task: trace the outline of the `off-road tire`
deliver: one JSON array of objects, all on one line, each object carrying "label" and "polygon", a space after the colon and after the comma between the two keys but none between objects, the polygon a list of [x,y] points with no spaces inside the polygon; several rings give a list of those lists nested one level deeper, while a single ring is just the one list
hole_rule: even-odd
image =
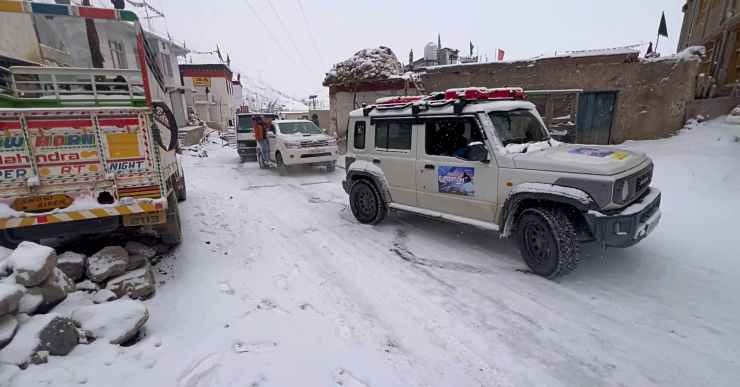
[{"label": "off-road tire", "polygon": [[375,184],[366,180],[357,180],[352,185],[349,192],[351,210],[356,219],[361,223],[366,224],[377,224],[381,222],[387,214],[388,210],[387,206],[383,198]]},{"label": "off-road tire", "polygon": [[167,220],[165,224],[160,226],[159,231],[159,235],[163,243],[167,245],[174,246],[180,244],[182,240],[182,231],[177,200],[173,200],[173,194],[168,199],[168,207],[166,216]]},{"label": "off-road tire", "polygon": [[574,270],[580,261],[575,229],[571,221],[561,209],[531,208],[525,210],[518,216],[516,224],[516,239],[525,262],[532,272],[546,278],[553,279],[567,274]]},{"label": "off-road tire", "polygon": [[288,175],[289,171],[287,165],[285,165],[281,154],[280,153],[276,153],[276,157],[277,169],[280,176],[284,176]]},{"label": "off-road tire", "polygon": [[331,162],[326,165],[326,169],[327,173],[333,173],[336,169],[336,162]]}]

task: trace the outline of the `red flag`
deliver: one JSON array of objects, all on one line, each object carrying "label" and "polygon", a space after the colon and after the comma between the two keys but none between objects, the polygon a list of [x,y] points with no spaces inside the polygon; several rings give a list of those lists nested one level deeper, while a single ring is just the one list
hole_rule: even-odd
[{"label": "red flag", "polygon": [[501,49],[498,49],[497,52],[497,57],[498,61],[503,61],[505,56],[505,51]]}]

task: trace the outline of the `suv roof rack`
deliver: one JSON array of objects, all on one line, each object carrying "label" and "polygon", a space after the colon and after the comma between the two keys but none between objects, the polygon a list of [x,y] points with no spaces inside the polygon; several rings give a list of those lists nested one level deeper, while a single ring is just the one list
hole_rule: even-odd
[{"label": "suv roof rack", "polygon": [[363,106],[363,115],[368,116],[373,109],[384,110],[402,110],[411,107],[413,116],[432,107],[438,107],[453,103],[455,114],[460,114],[467,103],[485,101],[516,100],[525,100],[526,96],[523,89],[519,87],[489,88],[481,87],[469,87],[467,88],[457,88],[449,89],[443,92],[435,92],[425,96],[395,96],[378,98],[373,105]]}]

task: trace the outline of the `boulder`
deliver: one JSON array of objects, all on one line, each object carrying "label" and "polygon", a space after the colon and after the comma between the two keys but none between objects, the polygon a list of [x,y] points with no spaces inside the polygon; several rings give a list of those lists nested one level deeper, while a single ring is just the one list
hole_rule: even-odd
[{"label": "boulder", "polygon": [[18,310],[19,313],[31,314],[35,313],[39,306],[43,303],[44,299],[43,295],[39,294],[33,294],[27,291],[20,300]]},{"label": "boulder", "polygon": [[18,322],[15,316],[9,315],[0,318],[0,349],[4,348],[13,338],[17,330],[18,326]]},{"label": "boulder", "polygon": [[36,286],[46,280],[53,270],[56,264],[57,257],[54,249],[31,242],[23,241],[11,254],[8,259],[16,274],[16,282],[24,286],[29,287]]},{"label": "boulder", "polygon": [[35,311],[43,313],[48,311],[65,299],[68,293],[75,291],[75,284],[60,269],[55,268],[51,275],[50,275],[44,283],[36,287],[29,288],[28,292],[33,295],[39,295],[43,297],[43,300]]},{"label": "boulder", "polygon": [[96,293],[93,297],[93,303],[98,304],[99,304],[111,301],[117,299],[118,297],[115,293],[108,289],[102,289]]},{"label": "boulder", "polygon": [[137,299],[144,299],[153,295],[156,290],[154,274],[150,265],[147,264],[142,268],[132,271],[118,277],[109,280],[105,289],[111,290],[119,298],[127,294],[130,298]]},{"label": "boulder", "polygon": [[142,302],[125,299],[100,304],[90,305],[81,307],[74,311],[71,316],[73,320],[79,322],[82,329],[89,332],[97,339],[104,339],[113,344],[120,344],[125,342],[134,337],[137,333],[144,325],[149,318],[149,314],[146,307]]},{"label": "boulder", "polygon": [[131,241],[126,243],[125,248],[129,253],[131,255],[141,255],[148,259],[154,257],[157,253],[156,249],[140,242],[135,241]]},{"label": "boulder", "polygon": [[0,317],[14,312],[18,309],[18,305],[25,292],[22,287],[14,284],[4,283],[0,283]]},{"label": "boulder", "polygon": [[144,255],[136,254],[134,255],[130,255],[127,267],[127,271],[138,269],[142,267],[146,264],[148,263],[148,259]]},{"label": "boulder", "polygon": [[13,250],[2,246],[0,246],[0,278],[8,276],[11,272],[10,260],[8,259]]},{"label": "boulder", "polygon": [[128,265],[129,254],[123,247],[117,246],[107,246],[87,259],[86,272],[89,279],[98,283],[105,281],[106,279],[124,274]]},{"label": "boulder", "polygon": [[86,267],[86,255],[68,251],[58,256],[58,257],[56,266],[68,276],[71,279],[76,282],[81,280],[84,278]]},{"label": "boulder", "polygon": [[76,284],[76,290],[81,291],[92,293],[92,292],[96,292],[100,289],[99,285],[89,280],[85,280]]},{"label": "boulder", "polygon": [[61,356],[67,354],[77,345],[79,335],[74,321],[51,312],[50,314],[33,316],[22,322],[11,342],[0,351],[0,363],[13,364],[24,368],[30,363],[43,362],[48,354]]}]

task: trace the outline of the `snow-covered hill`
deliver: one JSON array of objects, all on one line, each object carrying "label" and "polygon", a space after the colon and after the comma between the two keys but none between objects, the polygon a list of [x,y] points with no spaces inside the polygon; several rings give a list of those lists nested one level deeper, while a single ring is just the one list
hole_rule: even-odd
[{"label": "snow-covered hill", "polygon": [[288,95],[274,88],[261,80],[242,74],[241,78],[241,82],[243,86],[243,92],[249,106],[254,109],[260,106],[266,106],[275,103],[279,106],[284,106],[281,110],[288,111],[307,111],[308,107],[299,99]]}]

